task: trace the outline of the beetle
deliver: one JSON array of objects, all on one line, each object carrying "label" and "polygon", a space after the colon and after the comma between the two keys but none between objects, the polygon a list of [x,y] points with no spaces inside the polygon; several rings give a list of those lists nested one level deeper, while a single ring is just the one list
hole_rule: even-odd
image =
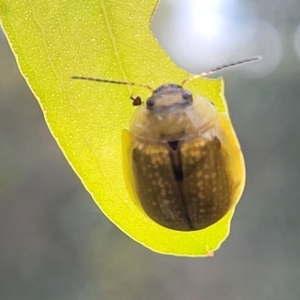
[{"label": "beetle", "polygon": [[205,229],[223,218],[229,210],[235,206],[243,191],[245,180],[245,170],[243,156],[237,139],[231,124],[228,113],[218,113],[215,107],[209,100],[193,94],[183,87],[187,82],[207,75],[228,67],[260,59],[259,57],[253,57],[236,63],[228,64],[200,74],[189,77],[180,84],[170,83],[164,84],[153,90],[149,85],[105,79],[80,76],[72,76],[72,79],[89,80],[107,83],[133,85],[149,89],[153,94],[143,103],[140,97],[130,97],[133,101],[133,105],[138,107],[133,115],[129,128],[124,133],[123,144],[125,165],[129,167],[129,173],[124,176],[130,178],[128,185],[130,189],[134,191],[139,204],[148,217],[163,227],[179,231],[191,231]]}]

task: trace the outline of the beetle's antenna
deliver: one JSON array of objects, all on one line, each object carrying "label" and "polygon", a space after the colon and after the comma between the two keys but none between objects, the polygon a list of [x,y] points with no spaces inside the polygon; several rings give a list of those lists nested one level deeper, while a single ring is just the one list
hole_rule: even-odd
[{"label": "beetle's antenna", "polygon": [[263,58],[259,56],[255,56],[257,57],[254,57],[246,59],[232,63],[227,64],[220,66],[208,71],[203,72],[199,74],[193,75],[187,78],[182,81],[181,86],[182,86],[188,82],[193,80],[197,78],[203,77],[214,73],[224,69],[227,68],[242,64],[250,62],[255,61],[262,59]]},{"label": "beetle's antenna", "polygon": [[89,77],[81,76],[71,76],[72,79],[82,80],[97,81],[95,82],[109,83],[114,84],[129,85],[136,86],[146,88],[152,92],[154,91],[149,85],[143,84],[139,84],[131,82],[119,81],[105,79]]}]

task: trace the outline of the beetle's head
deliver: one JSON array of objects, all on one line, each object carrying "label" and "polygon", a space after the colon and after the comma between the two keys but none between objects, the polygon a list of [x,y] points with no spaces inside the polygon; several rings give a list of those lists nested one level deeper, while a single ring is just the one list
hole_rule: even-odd
[{"label": "beetle's head", "polygon": [[153,91],[152,96],[147,99],[146,104],[147,109],[152,112],[157,112],[184,108],[192,104],[193,100],[192,93],[189,91],[184,89],[179,85],[170,83],[162,85]]}]

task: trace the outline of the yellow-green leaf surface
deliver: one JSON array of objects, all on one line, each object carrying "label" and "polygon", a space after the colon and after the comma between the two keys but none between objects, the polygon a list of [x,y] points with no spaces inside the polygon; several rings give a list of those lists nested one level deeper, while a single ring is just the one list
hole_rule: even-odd
[{"label": "yellow-green leaf surface", "polygon": [[[19,0],[0,0],[0,11],[2,25],[17,59],[20,69],[38,100],[45,115],[46,121],[53,135],[70,163],[104,214],[124,232],[138,242],[155,251],[167,254],[194,256],[208,255],[218,248],[228,234],[230,221],[233,211],[229,212],[222,220],[207,229],[194,232],[179,232],[170,230],[157,225],[136,207],[126,189],[122,169],[122,129],[127,128],[134,109],[129,98],[131,94],[138,94],[144,99],[149,96],[149,91],[135,87],[71,80],[71,75],[80,75],[146,83],[154,87],[166,82],[179,83],[189,75],[173,63],[154,38],[150,29],[151,16],[157,4],[157,0]],[[222,94],[222,80],[198,79],[188,85],[192,92],[203,96],[213,101],[221,113],[227,110]]]}]

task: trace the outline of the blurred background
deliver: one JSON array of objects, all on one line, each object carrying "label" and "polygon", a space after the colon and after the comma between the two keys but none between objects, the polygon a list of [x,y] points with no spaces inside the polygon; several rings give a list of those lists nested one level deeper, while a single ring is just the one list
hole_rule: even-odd
[{"label": "blurred background", "polygon": [[163,0],[155,13],[152,24],[153,32],[161,44],[178,65],[194,73],[200,72],[227,63],[257,55],[264,56],[262,61],[225,70],[218,74],[224,76],[226,87],[226,95],[232,119],[244,152],[247,168],[247,181],[245,191],[232,221],[231,234],[213,258],[180,258],[156,254],[131,240],[104,217],[69,166],[48,130],[37,102],[21,76],[3,33],[0,31],[0,262],[0,299],[14,300],[55,299],[74,300],[115,299],[134,300],[163,299],[186,300],[203,299],[208,300],[299,299],[300,295],[300,195],[300,98],[300,0],[256,0],[252,1],[220,0]]}]

